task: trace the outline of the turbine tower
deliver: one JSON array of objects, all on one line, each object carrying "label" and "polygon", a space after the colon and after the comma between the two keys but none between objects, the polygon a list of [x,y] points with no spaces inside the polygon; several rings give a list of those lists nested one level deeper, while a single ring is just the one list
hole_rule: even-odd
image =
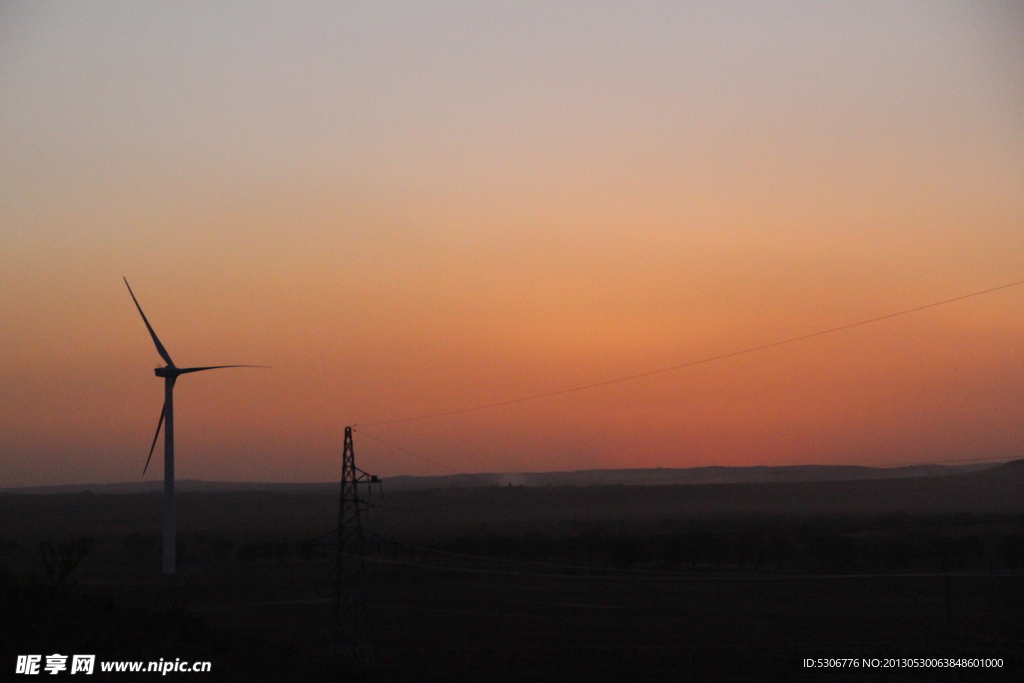
[{"label": "turbine tower", "polygon": [[174,574],[176,569],[176,547],[174,497],[174,432],[173,409],[173,389],[178,376],[185,374],[207,370],[237,367],[269,367],[250,365],[232,365],[180,368],[176,366],[150,324],[129,285],[126,278],[124,279],[133,300],[155,344],[157,351],[168,365],[155,368],[156,376],[164,378],[164,403],[143,473],[147,470],[162,426],[166,425],[164,429],[164,491],[163,514],[163,574]]}]

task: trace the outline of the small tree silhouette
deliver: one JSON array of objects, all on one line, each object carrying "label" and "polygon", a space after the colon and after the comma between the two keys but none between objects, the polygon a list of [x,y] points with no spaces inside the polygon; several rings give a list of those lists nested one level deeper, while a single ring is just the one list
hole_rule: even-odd
[{"label": "small tree silhouette", "polygon": [[52,595],[65,591],[71,584],[69,579],[82,560],[91,550],[93,546],[93,540],[89,538],[76,539],[73,535],[69,541],[53,542],[41,542],[39,547],[44,573]]}]

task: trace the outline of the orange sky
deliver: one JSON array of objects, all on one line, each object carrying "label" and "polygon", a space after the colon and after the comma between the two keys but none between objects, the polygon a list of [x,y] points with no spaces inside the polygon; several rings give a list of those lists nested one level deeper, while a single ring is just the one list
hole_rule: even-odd
[{"label": "orange sky", "polygon": [[[175,391],[179,478],[314,482],[337,477],[343,427],[527,396],[688,362],[1024,279],[1024,19],[1008,4],[782,3],[771,4],[445,4],[259,6],[32,4],[0,8],[0,362],[0,486],[138,480],[163,398],[158,357],[119,277],[127,276],[159,335],[178,364],[256,363],[273,370],[227,370],[183,377]],[[829,463],[878,465],[1024,456],[1024,287],[793,345],[575,394],[459,416],[365,429],[435,461],[421,460],[356,435],[362,468],[382,475],[629,467]]]}]

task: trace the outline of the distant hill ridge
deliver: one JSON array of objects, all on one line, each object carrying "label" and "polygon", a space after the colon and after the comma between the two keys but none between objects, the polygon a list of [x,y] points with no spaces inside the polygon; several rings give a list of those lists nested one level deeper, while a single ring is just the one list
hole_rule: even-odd
[{"label": "distant hill ridge", "polygon": [[[920,465],[884,468],[847,465],[815,465],[739,467],[713,466],[690,468],[605,469],[551,472],[458,474],[438,476],[399,476],[382,478],[386,490],[396,491],[505,486],[570,486],[577,487],[617,485],[646,486],[842,481],[894,479],[947,476],[981,471],[1001,466],[1006,463],[989,463],[954,466],[940,465]],[[184,492],[211,492],[256,491],[324,493],[337,490],[337,482],[310,483],[238,482],[182,480],[176,482],[176,490]],[[59,494],[91,492],[99,494],[127,494],[162,491],[162,480],[103,484],[80,484],[0,489],[0,493],[35,494]]]}]

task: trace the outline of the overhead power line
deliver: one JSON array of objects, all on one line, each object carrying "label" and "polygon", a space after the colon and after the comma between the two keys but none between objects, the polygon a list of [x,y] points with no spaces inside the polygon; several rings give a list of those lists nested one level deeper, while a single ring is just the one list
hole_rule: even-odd
[{"label": "overhead power line", "polygon": [[512,399],[457,409],[369,423],[364,426],[372,427],[451,416],[511,405],[563,395],[642,378],[713,362],[773,348],[894,318],[1010,288],[1024,285],[1024,280],[1007,284],[871,318],[815,332],[684,363],[631,375],[619,377],[589,384]]},{"label": "overhead power line", "polygon": [[364,431],[359,432],[364,436],[406,454],[420,459],[448,470],[454,474],[459,475],[463,475],[467,473],[456,470],[441,462],[393,443],[384,440],[374,436]]}]

